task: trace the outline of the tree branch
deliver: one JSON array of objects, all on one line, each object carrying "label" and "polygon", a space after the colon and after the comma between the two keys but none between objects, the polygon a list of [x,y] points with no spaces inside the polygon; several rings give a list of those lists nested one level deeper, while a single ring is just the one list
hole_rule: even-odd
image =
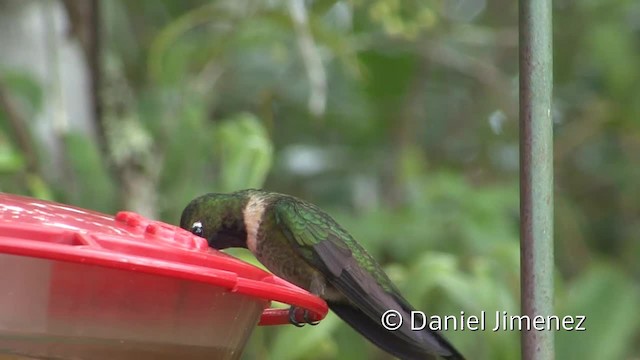
[{"label": "tree branch", "polygon": [[294,24],[294,28],[297,36],[297,40],[300,51],[307,73],[310,84],[309,109],[314,116],[319,117],[323,115],[326,107],[326,94],[327,82],[325,70],[323,66],[321,57],[309,28],[307,13],[303,0],[289,0],[288,3],[289,12]]}]

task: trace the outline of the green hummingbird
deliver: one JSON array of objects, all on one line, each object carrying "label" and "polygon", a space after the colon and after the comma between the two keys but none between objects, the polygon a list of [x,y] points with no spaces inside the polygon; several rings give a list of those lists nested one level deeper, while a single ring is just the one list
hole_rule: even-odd
[{"label": "green hummingbird", "polygon": [[[387,352],[401,359],[435,359],[439,356],[449,359],[460,360],[464,358],[441,334],[426,327],[418,332],[410,328],[410,314],[414,309],[387,276],[379,264],[359,243],[330,216],[315,205],[291,196],[277,193],[249,189],[227,194],[210,193],[192,200],[183,211],[180,222],[181,227],[208,240],[209,246],[219,250],[231,247],[248,248],[265,267],[278,276],[324,299],[332,311],[370,341]],[[387,310],[395,310],[403,317],[402,325],[394,331],[388,330],[383,326],[381,318]],[[301,326],[290,316],[291,323]]]}]

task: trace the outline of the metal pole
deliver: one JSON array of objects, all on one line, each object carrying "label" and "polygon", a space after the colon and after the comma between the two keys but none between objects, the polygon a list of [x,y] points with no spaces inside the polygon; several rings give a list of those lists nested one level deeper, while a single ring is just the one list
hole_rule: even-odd
[{"label": "metal pole", "polygon": [[[553,149],[551,108],[552,92],[552,0],[520,0],[519,39],[520,45],[520,172],[521,260],[521,300],[522,314],[530,317],[552,315],[553,311],[553,168]],[[522,350],[522,360],[548,360],[554,358],[554,336],[553,331],[522,330],[521,334]]]}]

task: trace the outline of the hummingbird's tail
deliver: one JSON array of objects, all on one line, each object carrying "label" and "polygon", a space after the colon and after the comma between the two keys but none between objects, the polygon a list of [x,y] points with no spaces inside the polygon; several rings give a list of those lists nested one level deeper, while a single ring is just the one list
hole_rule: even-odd
[{"label": "hummingbird's tail", "polygon": [[[379,319],[375,320],[370,317],[359,309],[349,304],[327,301],[330,308],[336,314],[344,321],[373,343],[385,351],[403,360],[435,360],[439,357],[433,353],[434,350],[427,347],[403,336],[398,332],[391,331],[384,328]],[[444,358],[450,360],[464,360],[464,357],[445,339],[436,332],[428,330],[421,330],[429,332],[428,336],[434,337],[445,349],[449,351],[449,355],[440,355]]]}]

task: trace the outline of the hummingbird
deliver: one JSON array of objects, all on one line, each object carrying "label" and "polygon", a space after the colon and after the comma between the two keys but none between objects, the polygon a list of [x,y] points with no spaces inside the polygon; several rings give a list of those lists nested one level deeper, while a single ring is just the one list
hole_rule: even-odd
[{"label": "hummingbird", "polygon": [[[380,265],[347,231],[325,212],[315,205],[289,195],[252,189],[248,189],[227,194],[211,193],[195,198],[183,210],[180,221],[180,227],[206,239],[210,247],[220,250],[232,247],[246,248],[271,272],[325,300],[331,310],[363,336],[383,350],[403,360],[434,360],[440,357],[451,360],[464,360],[463,356],[437,331],[433,331],[427,327],[417,332],[410,327],[410,314],[414,309],[388,277]],[[383,327],[382,316],[389,310],[395,310],[403,319],[401,326],[393,331]],[[297,326],[302,326],[291,316],[293,307],[290,311],[290,321]]]}]

